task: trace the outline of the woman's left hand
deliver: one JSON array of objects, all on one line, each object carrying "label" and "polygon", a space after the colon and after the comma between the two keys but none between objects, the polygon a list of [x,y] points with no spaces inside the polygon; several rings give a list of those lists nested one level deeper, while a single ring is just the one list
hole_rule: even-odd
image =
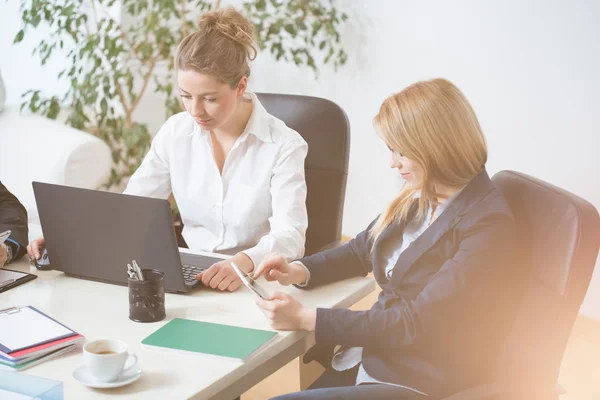
[{"label": "woman's left hand", "polygon": [[316,323],[316,309],[311,309],[305,308],[294,298],[287,294],[278,292],[274,292],[267,301],[257,297],[255,301],[258,306],[263,312],[267,318],[271,319],[271,326],[277,330],[299,330],[314,331]]}]

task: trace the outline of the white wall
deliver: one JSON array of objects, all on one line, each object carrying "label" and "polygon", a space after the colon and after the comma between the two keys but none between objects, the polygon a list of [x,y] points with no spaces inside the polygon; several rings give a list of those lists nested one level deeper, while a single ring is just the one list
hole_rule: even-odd
[{"label": "white wall", "polygon": [[[0,2],[0,68],[7,93],[6,106],[20,106],[22,102],[21,95],[31,89],[41,90],[44,95],[49,97],[53,95],[62,96],[69,90],[69,82],[65,79],[57,80],[59,72],[69,66],[70,62],[66,58],[69,42],[65,40],[65,48],[62,52],[56,51],[44,66],[40,66],[40,59],[38,55],[32,55],[33,48],[51,33],[49,29],[41,23],[36,29],[29,28],[24,40],[17,45],[13,45],[14,36],[22,29],[21,14],[19,8],[20,0],[8,0]],[[106,11],[118,21],[122,10],[118,2]],[[85,0],[83,5],[91,19],[91,0]]]},{"label": "white wall", "polygon": [[0,1],[0,68],[7,93],[6,106],[21,106],[21,94],[30,89],[39,89],[49,95],[62,95],[69,88],[65,82],[59,82],[56,78],[59,72],[66,64],[66,60],[52,60],[44,67],[40,66],[39,57],[30,55],[34,47],[38,43],[50,32],[46,29],[42,28],[31,32],[21,44],[13,46],[14,37],[21,28],[21,21],[19,9],[19,1]]},{"label": "white wall", "polygon": [[337,73],[325,71],[317,82],[310,73],[273,62],[268,55],[262,55],[253,67],[253,90],[317,95],[332,99],[347,111],[352,127],[351,169],[343,232],[353,235],[360,231],[396,193],[394,172],[387,170],[387,151],[374,135],[371,120],[385,97],[418,80],[441,76],[450,79],[463,90],[474,106],[489,142],[490,155],[488,167],[490,173],[509,168],[528,173],[577,193],[600,207],[600,184],[596,184],[600,170],[600,158],[596,155],[600,146],[600,96],[600,24],[600,2],[528,1],[517,0],[500,2],[456,1],[419,2],[390,0],[369,1],[345,0],[342,4],[353,20],[344,37],[350,54],[349,64]]},{"label": "white wall", "polygon": [[[374,136],[371,120],[385,97],[418,80],[439,77],[449,78],[463,90],[475,108],[487,138],[490,152],[488,171],[492,174],[503,169],[513,169],[536,176],[582,196],[600,209],[600,103],[600,2],[592,0],[507,0],[500,2],[469,0],[442,1],[370,0],[340,0],[341,8],[351,17],[343,36],[349,55],[349,63],[338,72],[325,69],[317,81],[310,71],[298,70],[295,66],[276,63],[265,52],[255,61],[251,82],[252,90],[315,95],[331,99],[344,108],[349,117],[352,129],[350,167],[343,230],[346,235],[354,235],[363,229],[393,197],[401,184],[387,165],[388,150]],[[37,62],[23,50],[10,50],[9,44],[18,28],[17,18],[7,18],[4,10],[16,7],[14,2],[0,2],[0,64],[8,89],[8,101],[14,101],[16,92],[32,87],[59,91],[53,68],[49,67],[40,72]],[[581,312],[600,319],[600,263]],[[160,124],[155,117],[164,114],[159,101],[150,96],[136,115],[150,122],[154,129]]]}]

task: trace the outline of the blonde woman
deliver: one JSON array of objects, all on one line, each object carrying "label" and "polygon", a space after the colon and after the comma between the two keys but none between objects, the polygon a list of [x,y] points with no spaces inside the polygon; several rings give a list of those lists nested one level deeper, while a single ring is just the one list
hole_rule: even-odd
[{"label": "blonde woman", "polygon": [[[406,181],[400,194],[368,228],[343,247],[323,252],[289,264],[279,255],[268,255],[255,272],[255,277],[263,275],[284,285],[297,284],[309,288],[372,272],[382,291],[377,302],[367,311],[336,309],[307,309],[288,294],[274,293],[269,300],[257,299],[257,303],[276,329],[315,331],[319,355],[329,367],[308,391],[282,396],[276,399],[419,399],[428,396],[438,398],[491,379],[500,349],[508,328],[511,311],[509,292],[513,263],[515,225],[508,204],[484,171],[487,155],[486,144],[477,119],[468,101],[453,84],[441,78],[417,83],[386,99],[374,120],[376,130],[391,151],[391,165]],[[335,345],[342,345],[334,355],[332,350]]]},{"label": "blonde woman", "polygon": [[[219,290],[235,290],[242,284],[230,265],[231,260],[247,272],[251,272],[267,253],[276,251],[289,260],[303,256],[307,221],[304,161],[309,147],[299,134],[268,113],[254,94],[248,91],[249,63],[256,55],[253,25],[232,7],[204,13],[200,16],[198,30],[184,39],[178,47],[175,62],[179,90],[186,111],[173,116],[161,128],[153,140],[150,151],[129,181],[124,193],[166,199],[172,193],[178,205],[184,225],[182,235],[190,249],[231,254],[231,258],[212,266],[197,277],[206,285]],[[38,259],[43,240],[39,238],[28,247],[30,257]]]}]

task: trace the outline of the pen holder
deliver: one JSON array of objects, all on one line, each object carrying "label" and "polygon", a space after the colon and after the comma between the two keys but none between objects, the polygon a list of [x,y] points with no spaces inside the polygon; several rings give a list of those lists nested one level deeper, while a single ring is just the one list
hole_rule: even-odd
[{"label": "pen holder", "polygon": [[130,278],[128,279],[129,295],[129,318],[134,321],[139,322],[155,322],[163,320],[166,316],[165,307],[164,273],[158,270],[152,269],[144,269],[143,274],[145,279],[142,281]]}]

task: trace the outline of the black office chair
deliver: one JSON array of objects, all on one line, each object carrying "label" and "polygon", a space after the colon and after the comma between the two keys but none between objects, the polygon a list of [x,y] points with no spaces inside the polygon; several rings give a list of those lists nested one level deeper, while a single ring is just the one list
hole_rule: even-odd
[{"label": "black office chair", "polygon": [[[564,351],[580,306],[588,288],[598,253],[600,242],[600,218],[596,209],[588,202],[566,191],[527,175],[510,171],[503,171],[496,174],[492,179],[507,199],[516,219],[519,236],[519,275],[514,277],[514,299],[517,307],[511,332],[505,343],[503,355],[499,358],[495,382],[471,388],[447,397],[442,400],[557,400],[562,391],[557,380]],[[332,355],[314,347],[304,356],[304,362],[317,361],[326,366]]]},{"label": "black office chair", "polygon": [[325,249],[341,244],[341,230],[348,168],[350,141],[350,128],[346,114],[339,106],[328,100],[309,96],[263,93],[255,93],[260,101],[269,113],[285,122],[287,126],[297,131],[308,144],[308,152],[305,164],[305,170],[307,189],[307,200],[308,226],[306,236],[305,255],[310,255]]},{"label": "black office chair", "polygon": [[557,399],[562,391],[557,382],[563,355],[576,317],[587,290],[594,268],[600,243],[600,218],[596,209],[588,202],[564,190],[527,175],[511,171],[503,171],[496,174],[492,179],[505,196],[516,218],[519,233],[522,274],[518,278],[523,286],[523,292],[511,333],[506,342],[504,352],[499,362],[497,379],[495,383],[469,389],[444,400],[540,400]]},{"label": "black office chair", "polygon": [[309,221],[306,238],[305,255],[311,255],[326,247],[331,247],[341,240],[341,229],[348,169],[350,141],[350,126],[345,112],[333,102],[320,98],[296,95],[261,93],[257,93],[258,98],[269,113],[285,122],[287,126],[297,131],[308,144],[308,153],[305,164],[307,191],[307,209]]}]

